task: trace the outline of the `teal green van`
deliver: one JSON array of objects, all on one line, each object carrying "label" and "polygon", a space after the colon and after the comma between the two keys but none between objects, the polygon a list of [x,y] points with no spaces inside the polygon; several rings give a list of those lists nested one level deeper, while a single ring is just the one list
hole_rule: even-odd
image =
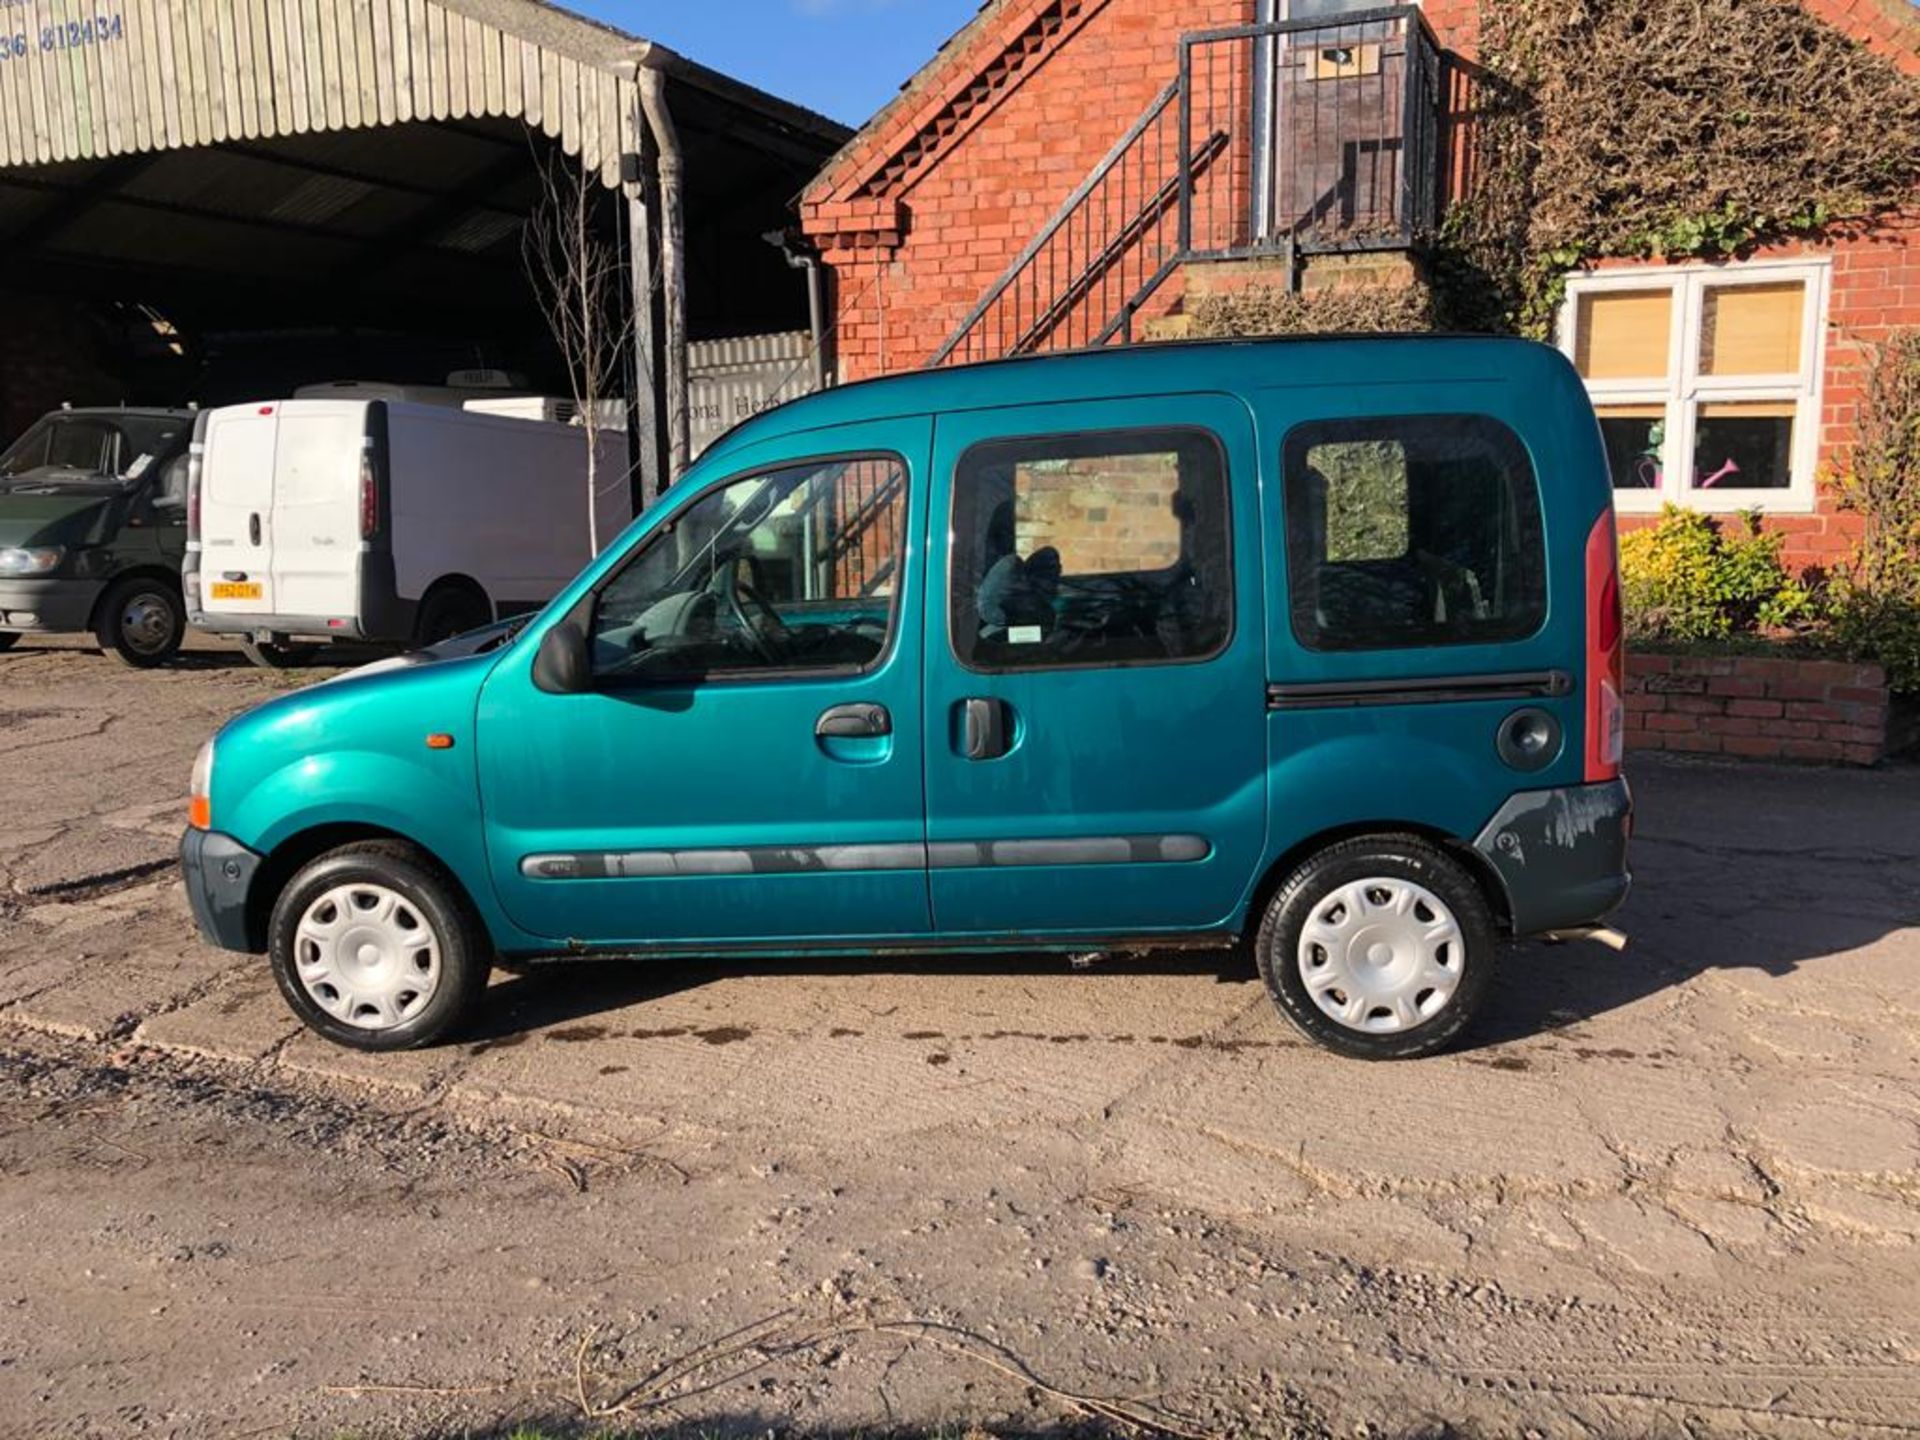
[{"label": "teal green van", "polygon": [[1502,339],[1393,336],[1147,346],[906,375],[826,391],[755,418],[726,436],[541,612],[266,703],[228,723],[197,758],[182,863],[199,928],[218,946],[266,955],[293,1011],[329,1040],[370,1051],[424,1045],[455,1033],[481,1001],[490,966],[569,957],[1113,951],[1249,945],[1280,1012],[1326,1047],[1369,1059],[1425,1054],[1457,1036],[1488,992],[1503,940],[1593,928],[1624,899],[1631,804],[1621,772],[1623,646],[1609,475],[1593,410],[1572,367],[1551,348]]}]

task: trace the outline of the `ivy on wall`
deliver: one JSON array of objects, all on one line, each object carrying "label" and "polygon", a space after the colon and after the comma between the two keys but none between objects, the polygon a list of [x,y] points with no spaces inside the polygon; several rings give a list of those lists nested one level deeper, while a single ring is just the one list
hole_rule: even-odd
[{"label": "ivy on wall", "polygon": [[1473,196],[1450,212],[1436,246],[1434,281],[1449,325],[1545,335],[1568,271],[1600,257],[1689,257],[1730,255],[1767,240],[1860,223],[1914,200],[1920,176],[1920,84],[1790,0],[1485,0],[1481,63],[1467,135],[1475,181]]}]

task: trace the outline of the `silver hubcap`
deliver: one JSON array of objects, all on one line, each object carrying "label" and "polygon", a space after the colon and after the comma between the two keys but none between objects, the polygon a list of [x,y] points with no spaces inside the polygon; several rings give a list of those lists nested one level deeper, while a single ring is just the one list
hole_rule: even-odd
[{"label": "silver hubcap", "polygon": [[389,1029],[412,1019],[430,1002],[442,977],[438,937],[411,901],[385,886],[354,882],[328,890],[308,906],[297,927],[294,944],[296,973],[304,990],[315,1003],[338,1021],[367,1030]]},{"label": "silver hubcap", "polygon": [[124,608],[120,622],[121,632],[130,647],[143,654],[152,654],[164,648],[170,638],[172,627],[172,614],[165,601],[153,595],[135,595]]},{"label": "silver hubcap", "polygon": [[1465,945],[1458,923],[1448,908],[1430,890],[1400,878],[1368,878],[1345,885],[1317,902],[1299,939],[1297,961],[1300,977],[1318,1009],[1344,1027],[1365,1033],[1386,1034],[1410,1030],[1440,1013],[1450,1003],[1465,973]]}]

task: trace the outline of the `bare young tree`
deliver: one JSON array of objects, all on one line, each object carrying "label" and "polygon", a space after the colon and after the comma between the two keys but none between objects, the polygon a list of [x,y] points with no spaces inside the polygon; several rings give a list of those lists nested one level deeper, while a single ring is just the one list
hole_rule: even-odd
[{"label": "bare young tree", "polygon": [[541,193],[522,230],[523,261],[565,368],[587,448],[587,497],[590,544],[596,555],[601,547],[597,510],[601,497],[630,482],[627,466],[602,467],[598,442],[618,415],[624,429],[623,367],[633,334],[628,271],[616,241],[598,221],[603,196],[600,187],[577,164],[558,154],[540,160]]}]

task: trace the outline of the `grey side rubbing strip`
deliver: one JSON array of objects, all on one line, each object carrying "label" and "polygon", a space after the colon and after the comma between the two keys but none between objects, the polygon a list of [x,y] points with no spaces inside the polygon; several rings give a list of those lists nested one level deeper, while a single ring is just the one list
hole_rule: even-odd
[{"label": "grey side rubbing strip", "polygon": [[924,866],[940,869],[1073,865],[1193,863],[1208,858],[1212,847],[1204,836],[1177,834],[969,842],[856,844],[809,847],[770,847],[535,854],[520,862],[521,875],[534,880],[700,877],[914,869]]},{"label": "grey side rubbing strip", "polygon": [[521,861],[521,873],[531,879],[651,878],[917,869],[925,864],[925,847],[917,842],[790,847],[759,847],[726,849],[653,850],[531,855]]},{"label": "grey side rubbing strip", "polygon": [[1549,670],[1441,677],[1325,683],[1269,684],[1267,694],[1269,710],[1344,708],[1373,705],[1400,705],[1472,700],[1551,698],[1573,693],[1573,676],[1565,671]]},{"label": "grey side rubbing strip", "polygon": [[1194,835],[1143,835],[1133,836],[1021,839],[975,842],[936,842],[928,847],[931,869],[985,868],[1060,865],[1191,863],[1207,858],[1212,849],[1205,837]]}]

